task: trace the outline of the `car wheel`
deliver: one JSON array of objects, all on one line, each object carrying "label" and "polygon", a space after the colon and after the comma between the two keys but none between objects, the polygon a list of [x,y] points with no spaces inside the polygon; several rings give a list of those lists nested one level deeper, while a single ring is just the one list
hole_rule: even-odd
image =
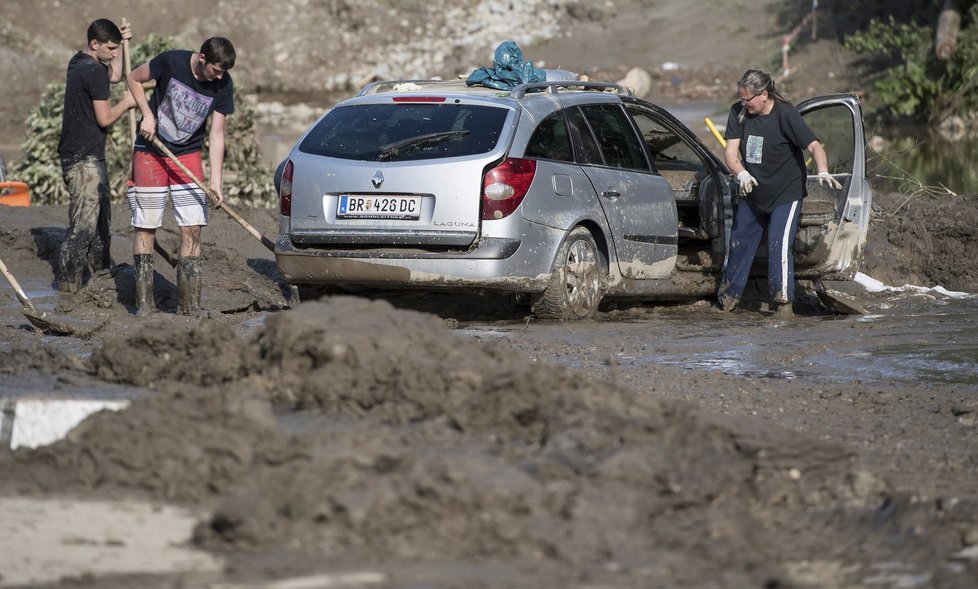
[{"label": "car wheel", "polygon": [[536,297],[532,306],[533,314],[541,318],[567,320],[587,319],[595,315],[604,293],[607,276],[606,263],[590,232],[581,226],[572,230],[559,249],[554,264],[549,284],[543,292]]}]

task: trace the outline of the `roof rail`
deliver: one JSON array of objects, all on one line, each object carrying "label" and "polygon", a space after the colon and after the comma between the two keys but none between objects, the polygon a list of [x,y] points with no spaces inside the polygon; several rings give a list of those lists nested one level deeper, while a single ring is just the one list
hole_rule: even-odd
[{"label": "roof rail", "polygon": [[[529,83],[522,84],[509,91],[509,95],[518,99],[523,98],[528,91],[545,90],[549,93],[555,93],[560,89],[573,89],[611,91],[621,95],[634,96],[634,92],[629,88],[620,84],[608,82],[598,82],[582,80],[560,80]],[[461,80],[425,79],[406,79],[402,80],[384,80],[371,83],[363,87],[358,95],[363,96],[385,92],[398,91],[415,91],[427,86],[439,85],[449,87],[456,87],[460,89],[487,90],[493,89],[479,86],[469,86]]]},{"label": "roof rail", "polygon": [[384,80],[371,83],[363,87],[357,95],[362,96],[383,92],[396,91],[398,85],[404,85],[411,84],[415,86],[428,86],[441,84],[444,85],[450,85],[452,81],[440,79],[406,79],[402,80]]},{"label": "roof rail", "polygon": [[511,91],[511,95],[515,98],[520,99],[530,90],[544,89],[549,93],[555,93],[562,88],[574,88],[588,90],[614,91],[616,93],[634,97],[634,92],[630,89],[620,84],[607,82],[598,82],[579,80],[566,80],[562,81],[552,81],[529,83],[519,85]]}]

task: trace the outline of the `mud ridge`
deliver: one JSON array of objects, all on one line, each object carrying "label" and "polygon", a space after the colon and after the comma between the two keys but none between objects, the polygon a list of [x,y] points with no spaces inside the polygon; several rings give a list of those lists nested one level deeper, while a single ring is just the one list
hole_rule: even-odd
[{"label": "mud ridge", "polygon": [[389,303],[338,296],[273,315],[251,338],[242,341],[223,325],[205,321],[198,326],[158,323],[105,342],[85,368],[105,381],[153,388],[157,392],[135,400],[124,412],[98,414],[55,445],[28,452],[0,451],[3,493],[69,493],[141,497],[213,506],[212,516],[197,526],[197,544],[218,551],[266,550],[316,555],[328,563],[502,559],[523,562],[532,571],[578,581],[596,573],[622,579],[668,578],[685,587],[718,577],[748,587],[785,576],[778,555],[781,524],[811,510],[876,508],[887,495],[887,485],[859,467],[857,459],[846,449],[750,421],[733,422],[683,402],[658,400],[551,365],[521,360],[500,347],[456,339],[434,316],[395,309]]}]

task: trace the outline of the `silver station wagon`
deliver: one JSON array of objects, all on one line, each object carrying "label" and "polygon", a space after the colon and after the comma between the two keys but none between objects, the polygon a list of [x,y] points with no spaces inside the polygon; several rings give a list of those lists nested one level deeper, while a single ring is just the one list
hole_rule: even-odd
[{"label": "silver station wagon", "polygon": [[[721,160],[667,110],[635,97],[625,88],[614,84],[571,80],[525,84],[510,91],[465,86],[463,81],[414,81],[377,82],[328,111],[302,135],[279,170],[280,226],[274,251],[279,269],[291,284],[387,289],[484,289],[527,294],[536,316],[563,319],[592,318],[603,298],[682,299],[713,294],[726,256],[737,184]],[[797,278],[845,280],[853,277],[868,228],[872,194],[865,172],[864,132],[858,100],[853,94],[815,98],[798,105],[806,121],[826,146],[831,174],[844,185],[841,191],[819,187],[812,170],[795,246]],[[766,254],[763,244],[756,260],[757,276],[765,276]]]}]

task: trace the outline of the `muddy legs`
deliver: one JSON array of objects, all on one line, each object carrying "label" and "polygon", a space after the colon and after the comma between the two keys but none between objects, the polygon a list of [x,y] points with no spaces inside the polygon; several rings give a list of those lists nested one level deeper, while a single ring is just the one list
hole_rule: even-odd
[{"label": "muddy legs", "polygon": [[[200,257],[180,257],[176,265],[177,275],[178,307],[177,312],[183,315],[198,315],[202,311],[200,306],[202,278]],[[143,317],[155,310],[153,287],[154,274],[152,254],[134,254],[135,299],[137,310],[137,316]]]},{"label": "muddy legs", "polygon": [[201,287],[202,282],[201,267],[201,259],[198,255],[185,257],[181,256],[177,264],[178,313],[185,315],[196,315],[200,313]]},{"label": "muddy legs", "polygon": [[154,275],[152,254],[135,254],[134,261],[135,299],[137,310],[137,316],[146,316],[154,310],[155,304],[153,292],[153,285]]},{"label": "muddy legs", "polygon": [[73,252],[67,247],[63,245],[59,254],[57,279],[57,287],[59,291],[67,293],[74,293],[79,291],[82,285],[83,269]]}]

